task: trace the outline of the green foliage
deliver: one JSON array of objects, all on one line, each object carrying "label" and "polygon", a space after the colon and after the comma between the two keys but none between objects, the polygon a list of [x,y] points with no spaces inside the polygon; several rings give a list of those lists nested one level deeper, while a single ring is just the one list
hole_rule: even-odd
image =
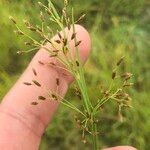
[{"label": "green foliage", "polygon": [[[116,61],[123,55],[125,55],[125,63],[123,64],[122,71],[127,70],[134,74],[133,82],[135,83],[134,88],[129,91],[133,99],[133,108],[128,112],[123,112],[126,118],[122,124],[116,121],[116,112],[113,112],[113,104],[105,108],[102,114],[102,118],[99,124],[99,128],[101,132],[100,139],[100,143],[102,147],[118,145],[131,145],[136,147],[141,150],[150,150],[149,140],[150,130],[149,126],[150,122],[149,118],[150,114],[149,106],[150,104],[149,97],[150,99],[149,88],[149,78],[150,74],[149,69],[150,64],[148,60],[150,59],[149,42],[149,34],[148,36],[149,26],[148,1],[140,0],[75,0],[77,1],[70,0],[71,6],[75,7],[76,16],[80,16],[81,13],[87,13],[87,18],[81,23],[90,31],[93,43],[93,46],[91,56],[85,67],[87,80],[89,88],[90,97],[96,97],[100,94],[100,90],[94,90],[101,84],[108,85],[110,82],[112,69]],[[23,18],[32,18],[34,23],[39,21],[35,19],[39,12],[39,8],[37,5],[37,0],[13,0],[13,2],[9,0],[1,0],[0,3],[0,67],[0,97],[1,99],[16,80],[16,76],[24,69],[31,56],[26,55],[26,57],[18,57],[16,54],[17,51],[24,48],[20,39],[13,34],[13,29],[9,19],[9,15],[16,16],[18,22],[22,22]],[[53,121],[48,128],[43,138],[41,146],[41,150],[56,149],[73,149],[71,150],[80,149],[91,149],[87,146],[86,148],[81,142],[80,135],[77,131],[72,120],[74,113],[69,110],[65,107],[61,106],[57,113],[57,114]],[[67,95],[76,104],[80,103],[73,93],[72,87]],[[57,7],[61,9],[62,2],[60,1],[55,1]],[[112,112],[111,116],[107,112]],[[43,2],[47,3],[46,0]]]}]

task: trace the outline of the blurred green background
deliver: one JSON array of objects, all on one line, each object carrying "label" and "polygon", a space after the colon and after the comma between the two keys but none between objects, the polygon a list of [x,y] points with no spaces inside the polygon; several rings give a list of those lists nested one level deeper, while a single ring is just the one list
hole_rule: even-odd
[{"label": "blurred green background", "polygon": [[[87,13],[86,19],[82,23],[89,31],[93,42],[92,51],[90,58],[85,67],[87,81],[90,97],[100,94],[98,87],[100,83],[109,84],[111,77],[111,72],[114,64],[123,54],[125,57],[124,70],[127,70],[134,74],[133,81],[135,83],[134,87],[130,90],[133,100],[132,104],[133,108],[126,113],[125,121],[122,123],[117,122],[114,118],[115,114],[114,106],[111,104],[101,113],[99,127],[101,132],[99,139],[101,147],[105,147],[119,145],[130,145],[134,146],[140,150],[150,150],[150,85],[149,87],[150,79],[150,44],[149,40],[150,22],[150,0],[74,0],[70,0],[70,7],[74,7],[76,11],[76,17],[83,13]],[[15,55],[17,51],[24,48],[23,40],[18,38],[13,32],[13,26],[8,19],[10,15],[14,16],[22,26],[23,18],[32,18],[33,21],[38,23],[37,17],[40,11],[36,0],[0,0],[0,98],[1,100],[18,78],[28,63],[32,56],[30,54],[22,56]],[[74,112],[61,105],[53,121],[47,129],[46,133],[44,134],[40,148],[42,150],[70,150],[91,149],[89,143],[86,146],[81,143],[80,133],[74,124],[75,124],[73,120]],[[81,102],[74,96],[72,86],[67,95],[68,99],[77,104]],[[53,1],[60,10],[62,5],[62,0]],[[43,3],[47,4],[47,0],[43,0]]]}]

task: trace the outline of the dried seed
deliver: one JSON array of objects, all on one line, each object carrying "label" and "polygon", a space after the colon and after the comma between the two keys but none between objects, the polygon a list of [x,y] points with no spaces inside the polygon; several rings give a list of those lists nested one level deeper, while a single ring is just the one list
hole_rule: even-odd
[{"label": "dried seed", "polygon": [[8,18],[15,24],[17,24],[16,20],[11,16]]},{"label": "dried seed", "polygon": [[58,31],[58,35],[61,40],[62,38],[62,37],[60,33]]},{"label": "dried seed", "polygon": [[52,14],[52,11],[50,9],[46,9],[47,14],[50,15]]},{"label": "dried seed", "polygon": [[33,67],[32,69],[33,73],[36,77],[37,75],[37,73],[35,69]]},{"label": "dried seed", "polygon": [[76,33],[73,33],[71,37],[71,41],[72,40],[76,37]]},{"label": "dried seed", "polygon": [[31,26],[27,28],[30,30],[36,32],[37,29]]},{"label": "dried seed", "polygon": [[42,96],[38,96],[38,100],[46,100],[46,98]]},{"label": "dried seed", "polygon": [[75,47],[79,46],[80,45],[82,41],[78,41],[75,45]]},{"label": "dried seed", "polygon": [[36,102],[32,102],[31,105],[38,105],[38,103]]},{"label": "dried seed", "polygon": [[25,82],[22,84],[29,86],[33,85],[32,84],[27,82]]},{"label": "dried seed", "polygon": [[67,47],[65,46],[63,46],[63,50],[62,48],[63,52],[63,53],[65,56],[68,52],[69,51]]},{"label": "dried seed", "polygon": [[36,86],[41,87],[41,84],[35,80],[32,80],[32,81]]},{"label": "dried seed", "polygon": [[40,32],[42,32],[42,29],[38,26],[37,25],[37,30]]},{"label": "dried seed", "polygon": [[124,58],[123,56],[117,63],[117,66],[119,66],[122,62]]},{"label": "dried seed", "polygon": [[60,44],[62,42],[59,40],[55,40],[56,43]]},{"label": "dried seed", "polygon": [[64,46],[68,45],[67,44],[67,39],[65,37],[63,40]]},{"label": "dried seed", "polygon": [[79,68],[80,63],[77,61],[76,60],[76,64]]},{"label": "dried seed", "polygon": [[69,22],[67,26],[68,28],[69,31],[71,28],[71,26]]},{"label": "dried seed", "polygon": [[58,100],[57,96],[55,94],[51,94],[52,98],[56,100]]},{"label": "dried seed", "polygon": [[113,71],[112,76],[113,81],[114,80],[116,76],[116,71]]}]

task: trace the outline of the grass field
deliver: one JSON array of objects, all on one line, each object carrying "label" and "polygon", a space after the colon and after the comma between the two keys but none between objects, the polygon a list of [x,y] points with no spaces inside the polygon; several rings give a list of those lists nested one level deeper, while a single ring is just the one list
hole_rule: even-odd
[{"label": "grass field", "polygon": [[[132,106],[134,107],[127,112],[125,112],[125,119],[123,123],[116,121],[116,110],[111,103],[106,107],[100,117],[99,130],[100,128],[101,133],[99,137],[99,142],[101,147],[105,147],[119,145],[130,145],[134,146],[140,150],[150,150],[150,93],[149,91],[150,87],[150,48],[149,38],[150,24],[150,4],[148,0],[74,0],[70,0],[70,8],[74,7],[76,11],[76,17],[83,13],[87,14],[85,19],[80,23],[85,27],[86,27],[90,34],[92,39],[92,50],[90,58],[85,66],[87,83],[90,97],[95,98],[100,92],[97,87],[101,84],[109,85],[111,78],[111,73],[114,65],[119,58],[124,55],[125,59],[122,70],[127,70],[133,74],[134,87],[129,91],[133,99]],[[10,15],[16,17],[21,26],[23,18],[31,18],[33,22],[38,22],[37,17],[39,13],[39,8],[37,4],[37,0],[0,0],[0,99],[2,100],[3,97],[15,82],[18,78],[34,54],[19,56],[15,53],[20,49],[24,49],[23,40],[18,38],[13,32],[13,27],[9,20]],[[80,135],[72,119],[75,113],[61,105],[53,121],[47,129],[41,144],[41,150],[69,150],[90,149],[90,144],[85,145],[81,143]],[[68,98],[76,104],[81,105],[73,93],[73,87],[71,87],[67,95]],[[62,1],[60,0],[55,1],[57,8],[60,9],[62,5]]]}]

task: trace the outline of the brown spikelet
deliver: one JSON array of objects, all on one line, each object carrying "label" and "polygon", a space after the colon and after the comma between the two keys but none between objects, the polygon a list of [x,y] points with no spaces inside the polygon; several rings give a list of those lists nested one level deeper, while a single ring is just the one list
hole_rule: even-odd
[{"label": "brown spikelet", "polygon": [[68,45],[67,44],[67,39],[65,37],[63,40],[64,46]]},{"label": "brown spikelet", "polygon": [[32,80],[32,81],[36,86],[41,87],[41,84],[35,80]]},{"label": "brown spikelet", "polygon": [[50,15],[52,14],[52,11],[50,9],[46,9],[47,14]]},{"label": "brown spikelet", "polygon": [[57,96],[55,94],[51,94],[51,95],[54,100],[58,100]]},{"label": "brown spikelet", "polygon": [[38,100],[45,100],[47,99],[43,96],[38,96]]},{"label": "brown spikelet", "polygon": [[15,24],[17,24],[16,20],[11,16],[8,18]]},{"label": "brown spikelet", "polygon": [[116,71],[113,71],[112,76],[113,81],[114,80],[116,76]]},{"label": "brown spikelet", "polygon": [[32,84],[28,82],[24,82],[23,84],[29,86],[33,85]]},{"label": "brown spikelet", "polygon": [[75,47],[79,46],[80,45],[82,41],[78,41],[75,45]]},{"label": "brown spikelet", "polygon": [[33,67],[32,70],[32,71],[35,76],[37,76],[37,72],[36,71]]},{"label": "brown spikelet", "polygon": [[63,46],[63,50],[62,48],[63,52],[63,53],[65,56],[68,52],[69,51],[67,47],[65,46]]},{"label": "brown spikelet", "polygon": [[38,105],[38,103],[36,102],[32,102],[31,105]]},{"label": "brown spikelet", "polygon": [[59,40],[55,40],[56,43],[60,44],[62,42]]},{"label": "brown spikelet", "polygon": [[71,37],[71,41],[72,40],[76,37],[76,33],[73,33]]},{"label": "brown spikelet", "polygon": [[124,57],[123,57],[117,62],[117,66],[119,66],[123,61]]},{"label": "brown spikelet", "polygon": [[28,29],[34,32],[38,31],[37,30],[37,29],[31,26],[29,27],[28,28]]},{"label": "brown spikelet", "polygon": [[58,31],[58,36],[61,40],[62,38],[62,37],[60,33]]},{"label": "brown spikelet", "polygon": [[80,63],[77,61],[76,60],[76,64],[79,68]]}]

